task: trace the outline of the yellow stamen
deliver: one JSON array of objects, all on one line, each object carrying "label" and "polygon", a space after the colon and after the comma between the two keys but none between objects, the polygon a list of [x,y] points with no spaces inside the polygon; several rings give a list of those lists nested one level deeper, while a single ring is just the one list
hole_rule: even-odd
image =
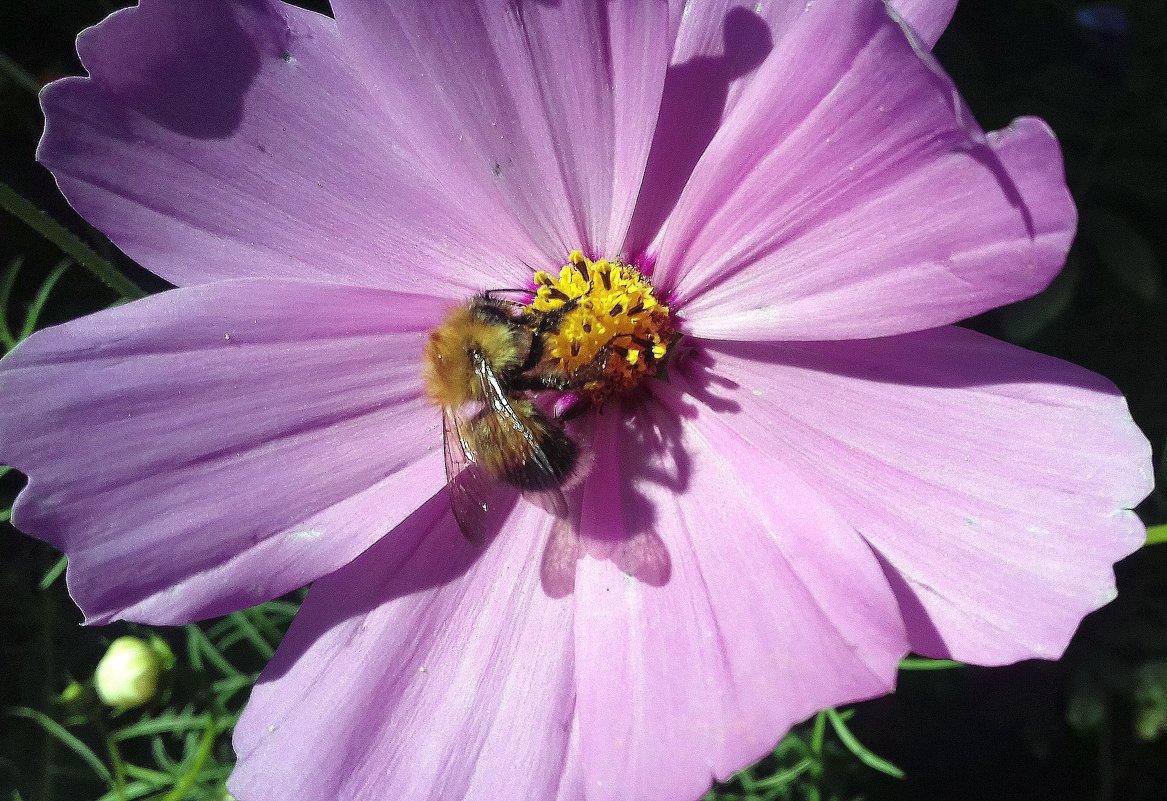
[{"label": "yellow stamen", "polygon": [[658,374],[675,334],[667,306],[658,302],[648,281],[633,267],[605,259],[589,260],[578,250],[572,252],[557,278],[541,271],[535,274],[536,296],[528,308],[541,314],[567,308],[556,329],[544,337],[544,359],[552,370],[581,378],[584,392],[593,403],[602,403],[607,397],[633,389],[645,376]]}]

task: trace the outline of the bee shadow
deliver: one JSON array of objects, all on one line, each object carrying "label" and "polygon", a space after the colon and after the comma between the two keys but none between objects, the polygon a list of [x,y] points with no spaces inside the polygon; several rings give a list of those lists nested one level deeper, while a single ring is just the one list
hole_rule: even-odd
[{"label": "bee shadow", "polygon": [[[685,419],[697,416],[699,405],[718,413],[735,413],[740,407],[723,393],[736,389],[736,383],[710,373],[701,361],[680,353],[673,383],[655,386],[650,394],[595,413],[583,434],[591,442],[593,463],[584,482],[572,494],[572,507],[578,510],[580,545],[575,558],[586,556],[609,561],[626,575],[649,586],[660,587],[670,582],[673,572],[669,544],[677,535],[664,527],[661,506],[689,492],[693,470],[691,449],[698,443],[685,440]],[[572,581],[548,581],[545,574],[544,589],[555,598],[573,591]],[[561,541],[554,546],[561,551],[565,548]],[[565,561],[559,553],[557,563]]]}]

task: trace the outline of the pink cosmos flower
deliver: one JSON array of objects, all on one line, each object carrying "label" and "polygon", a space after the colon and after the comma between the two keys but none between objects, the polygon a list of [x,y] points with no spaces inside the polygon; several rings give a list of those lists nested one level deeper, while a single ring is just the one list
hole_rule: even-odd
[{"label": "pink cosmos flower", "polygon": [[[69,588],[92,624],[120,618],[168,625],[225,613],[316,583],[238,726],[232,792],[242,799],[686,799],[767,752],[787,728],[820,708],[888,692],[904,652],[990,664],[1059,655],[1083,615],[1113,597],[1112,563],[1141,544],[1141,525],[1129,509],[1149,491],[1149,449],[1112,385],[1092,373],[949,324],[1041,290],[1061,266],[1076,222],[1053,134],[1035,118],[983,134],[928,51],[952,12],[950,0],[770,0],[744,5],[724,0],[333,0],[336,21],[272,0],[145,0],[81,34],[76,45],[90,77],[59,80],[44,92],[47,127],[39,154],[74,207],[134,258],[180,288],[39,333],[6,357],[0,371],[0,456],[31,476],[13,512],[17,525],[69,554]],[[486,289],[529,285],[533,269],[556,269],[573,250],[642,264],[685,335],[667,377],[580,419],[573,430],[594,460],[573,500],[585,549],[566,597],[545,593],[538,567],[554,519],[539,506],[511,498],[489,544],[477,549],[460,535],[447,503],[440,414],[421,386],[423,344],[451,307]],[[621,569],[610,545],[640,536],[664,546],[668,572],[648,577]]]}]

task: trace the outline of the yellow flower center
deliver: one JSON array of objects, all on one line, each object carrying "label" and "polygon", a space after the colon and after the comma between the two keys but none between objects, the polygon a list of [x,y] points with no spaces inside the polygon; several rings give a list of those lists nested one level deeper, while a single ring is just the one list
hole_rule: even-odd
[{"label": "yellow flower center", "polygon": [[538,313],[559,312],[563,315],[555,329],[544,336],[543,362],[549,369],[578,378],[582,384],[582,393],[597,406],[612,395],[625,393],[638,385],[645,376],[661,376],[665,357],[675,337],[668,307],[658,302],[648,281],[638,270],[617,260],[589,260],[578,250],[573,252],[556,278],[543,271],[535,273],[536,295],[527,309]]}]

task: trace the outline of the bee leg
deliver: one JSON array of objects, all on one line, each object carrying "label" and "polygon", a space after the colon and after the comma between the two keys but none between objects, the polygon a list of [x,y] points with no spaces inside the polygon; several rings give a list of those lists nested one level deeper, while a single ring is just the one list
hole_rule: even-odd
[{"label": "bee leg", "polygon": [[589,401],[585,399],[581,399],[580,401],[572,404],[559,416],[558,420],[563,424],[568,422],[581,416],[593,408],[593,404]]},{"label": "bee leg", "polygon": [[555,332],[561,324],[563,317],[578,305],[579,298],[571,298],[557,309],[537,316],[529,313],[521,315],[515,318],[515,322],[521,327],[530,330],[531,334],[530,346],[526,357],[518,372],[525,373],[534,369],[543,358],[543,336]]},{"label": "bee leg", "polygon": [[515,390],[538,391],[549,390],[563,392],[573,392],[583,390],[590,384],[601,381],[605,378],[604,370],[606,359],[605,358],[588,364],[577,369],[570,374],[556,373],[537,373],[531,372],[520,374],[510,383]]},{"label": "bee leg", "polygon": [[559,327],[564,317],[578,306],[580,297],[567,299],[559,308],[543,313],[535,328],[536,335],[541,336],[555,332]]}]

